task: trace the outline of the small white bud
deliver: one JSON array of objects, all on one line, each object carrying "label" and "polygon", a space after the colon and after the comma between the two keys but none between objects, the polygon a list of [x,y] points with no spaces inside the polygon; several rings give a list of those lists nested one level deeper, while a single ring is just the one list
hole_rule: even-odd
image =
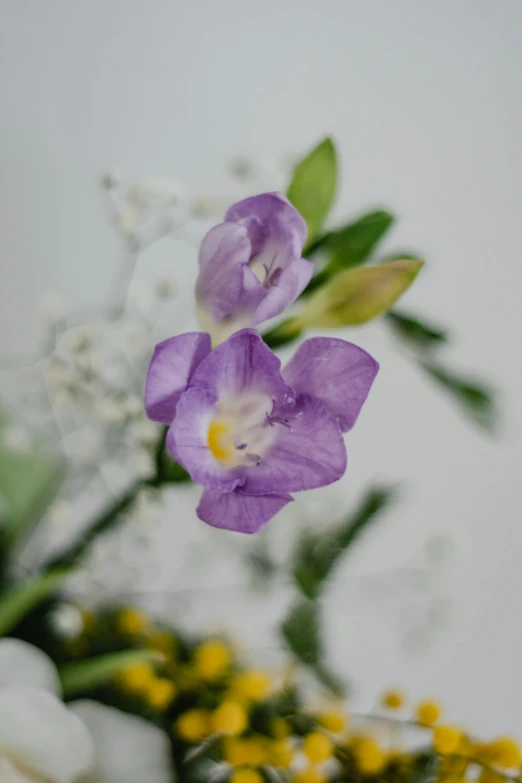
[{"label": "small white bud", "polygon": [[84,628],[84,621],[82,613],[80,609],[72,604],[66,603],[61,603],[52,613],[50,619],[51,624],[55,631],[61,636],[67,638],[74,638],[80,635]]}]

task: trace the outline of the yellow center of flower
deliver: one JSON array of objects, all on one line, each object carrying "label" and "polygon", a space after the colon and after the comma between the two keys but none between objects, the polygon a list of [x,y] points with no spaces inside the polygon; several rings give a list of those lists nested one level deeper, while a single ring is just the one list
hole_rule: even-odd
[{"label": "yellow center of flower", "polygon": [[210,423],[208,431],[208,446],[213,456],[220,462],[226,463],[230,461],[235,457],[236,449],[234,439],[234,430],[233,423],[228,419],[221,417],[214,417]]}]

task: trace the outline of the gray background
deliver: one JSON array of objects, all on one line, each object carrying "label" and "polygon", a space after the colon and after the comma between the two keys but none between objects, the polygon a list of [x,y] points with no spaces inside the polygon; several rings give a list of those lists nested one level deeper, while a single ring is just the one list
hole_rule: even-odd
[{"label": "gray background", "polygon": [[[333,134],[342,154],[342,185],[336,217],[376,205],[388,206],[401,218],[391,237],[393,244],[421,249],[429,265],[403,303],[452,327],[458,340],[449,355],[455,365],[483,372],[500,390],[504,418],[501,436],[494,441],[465,422],[392,345],[380,325],[371,325],[355,338],[381,360],[381,377],[348,445],[352,461],[346,481],[334,491],[351,501],[372,476],[405,479],[402,502],[366,539],[331,593],[328,624],[336,663],[351,673],[367,704],[382,684],[403,682],[413,694],[439,693],[452,720],[470,721],[479,730],[512,730],[522,738],[521,514],[520,465],[521,386],[520,339],[522,162],[521,143],[522,4],[517,0],[444,0],[437,2],[366,0],[169,1],[105,0],[1,0],[0,41],[2,122],[0,152],[0,309],[2,353],[34,346],[42,323],[36,306],[43,290],[61,289],[79,306],[95,306],[112,279],[119,245],[104,216],[97,180],[100,171],[113,166],[138,177],[180,178],[192,194],[224,186],[223,165],[239,151],[263,160],[303,151],[325,133]],[[451,595],[448,621],[426,648],[411,654],[401,644],[403,619],[400,594],[395,605],[384,581],[382,593],[367,589],[368,579],[415,559],[425,542],[440,531],[451,536],[452,572],[443,576],[442,592]],[[179,524],[205,537],[189,503]],[[249,624],[247,603],[229,610],[238,626]],[[174,527],[160,549],[176,546],[178,531]],[[292,517],[285,515],[278,527],[289,529]],[[312,517],[317,500],[304,501]]]}]

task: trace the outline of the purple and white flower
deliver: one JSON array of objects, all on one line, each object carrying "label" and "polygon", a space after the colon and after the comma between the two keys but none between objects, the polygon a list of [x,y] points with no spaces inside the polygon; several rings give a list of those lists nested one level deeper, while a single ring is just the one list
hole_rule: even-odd
[{"label": "purple and white flower", "polygon": [[308,284],[313,270],[312,263],[300,257],[307,234],[306,222],[281,193],[265,193],[238,202],[227,211],[224,222],[210,229],[202,241],[199,258],[200,271],[196,285],[196,296],[199,318],[202,328],[211,333],[215,346],[238,330],[248,326],[254,326],[281,313],[292,304]]},{"label": "purple and white flower", "polygon": [[353,427],[378,370],[378,363],[362,349],[341,339],[321,337],[307,340],[299,348],[287,366],[282,371],[280,361],[254,330],[244,328],[212,351],[210,336],[205,333],[190,333],[170,338],[157,346],[150,364],[145,391],[145,406],[149,418],[168,425],[167,446],[172,455],[204,489],[197,511],[199,518],[213,526],[246,533],[255,533],[292,499],[291,493],[325,486],[338,480],[346,471],[347,457],[343,434]]}]

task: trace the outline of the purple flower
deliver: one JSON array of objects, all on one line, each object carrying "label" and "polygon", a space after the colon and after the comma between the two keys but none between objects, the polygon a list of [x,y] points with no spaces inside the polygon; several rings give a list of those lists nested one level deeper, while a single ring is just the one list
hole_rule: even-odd
[{"label": "purple flower", "polygon": [[378,363],[359,347],[337,338],[313,338],[304,342],[282,372],[280,362],[254,330],[244,328],[212,351],[210,345],[210,335],[203,333],[191,333],[172,338],[158,345],[152,358],[146,382],[145,405],[149,418],[169,425],[167,447],[172,455],[204,489],[197,511],[199,518],[213,526],[246,533],[255,533],[292,499],[290,493],[325,486],[337,480],[346,472],[347,456],[342,434],[353,427],[378,370]]},{"label": "purple flower", "polygon": [[212,228],[203,239],[200,250],[199,261],[200,270],[196,286],[196,295],[200,325],[211,333],[215,345],[221,342],[231,334],[246,326],[255,326],[266,320],[279,314],[292,304],[309,282],[313,269],[312,263],[300,257],[307,233],[305,221],[281,193],[267,193],[245,199],[232,206],[227,212],[224,222]]}]

